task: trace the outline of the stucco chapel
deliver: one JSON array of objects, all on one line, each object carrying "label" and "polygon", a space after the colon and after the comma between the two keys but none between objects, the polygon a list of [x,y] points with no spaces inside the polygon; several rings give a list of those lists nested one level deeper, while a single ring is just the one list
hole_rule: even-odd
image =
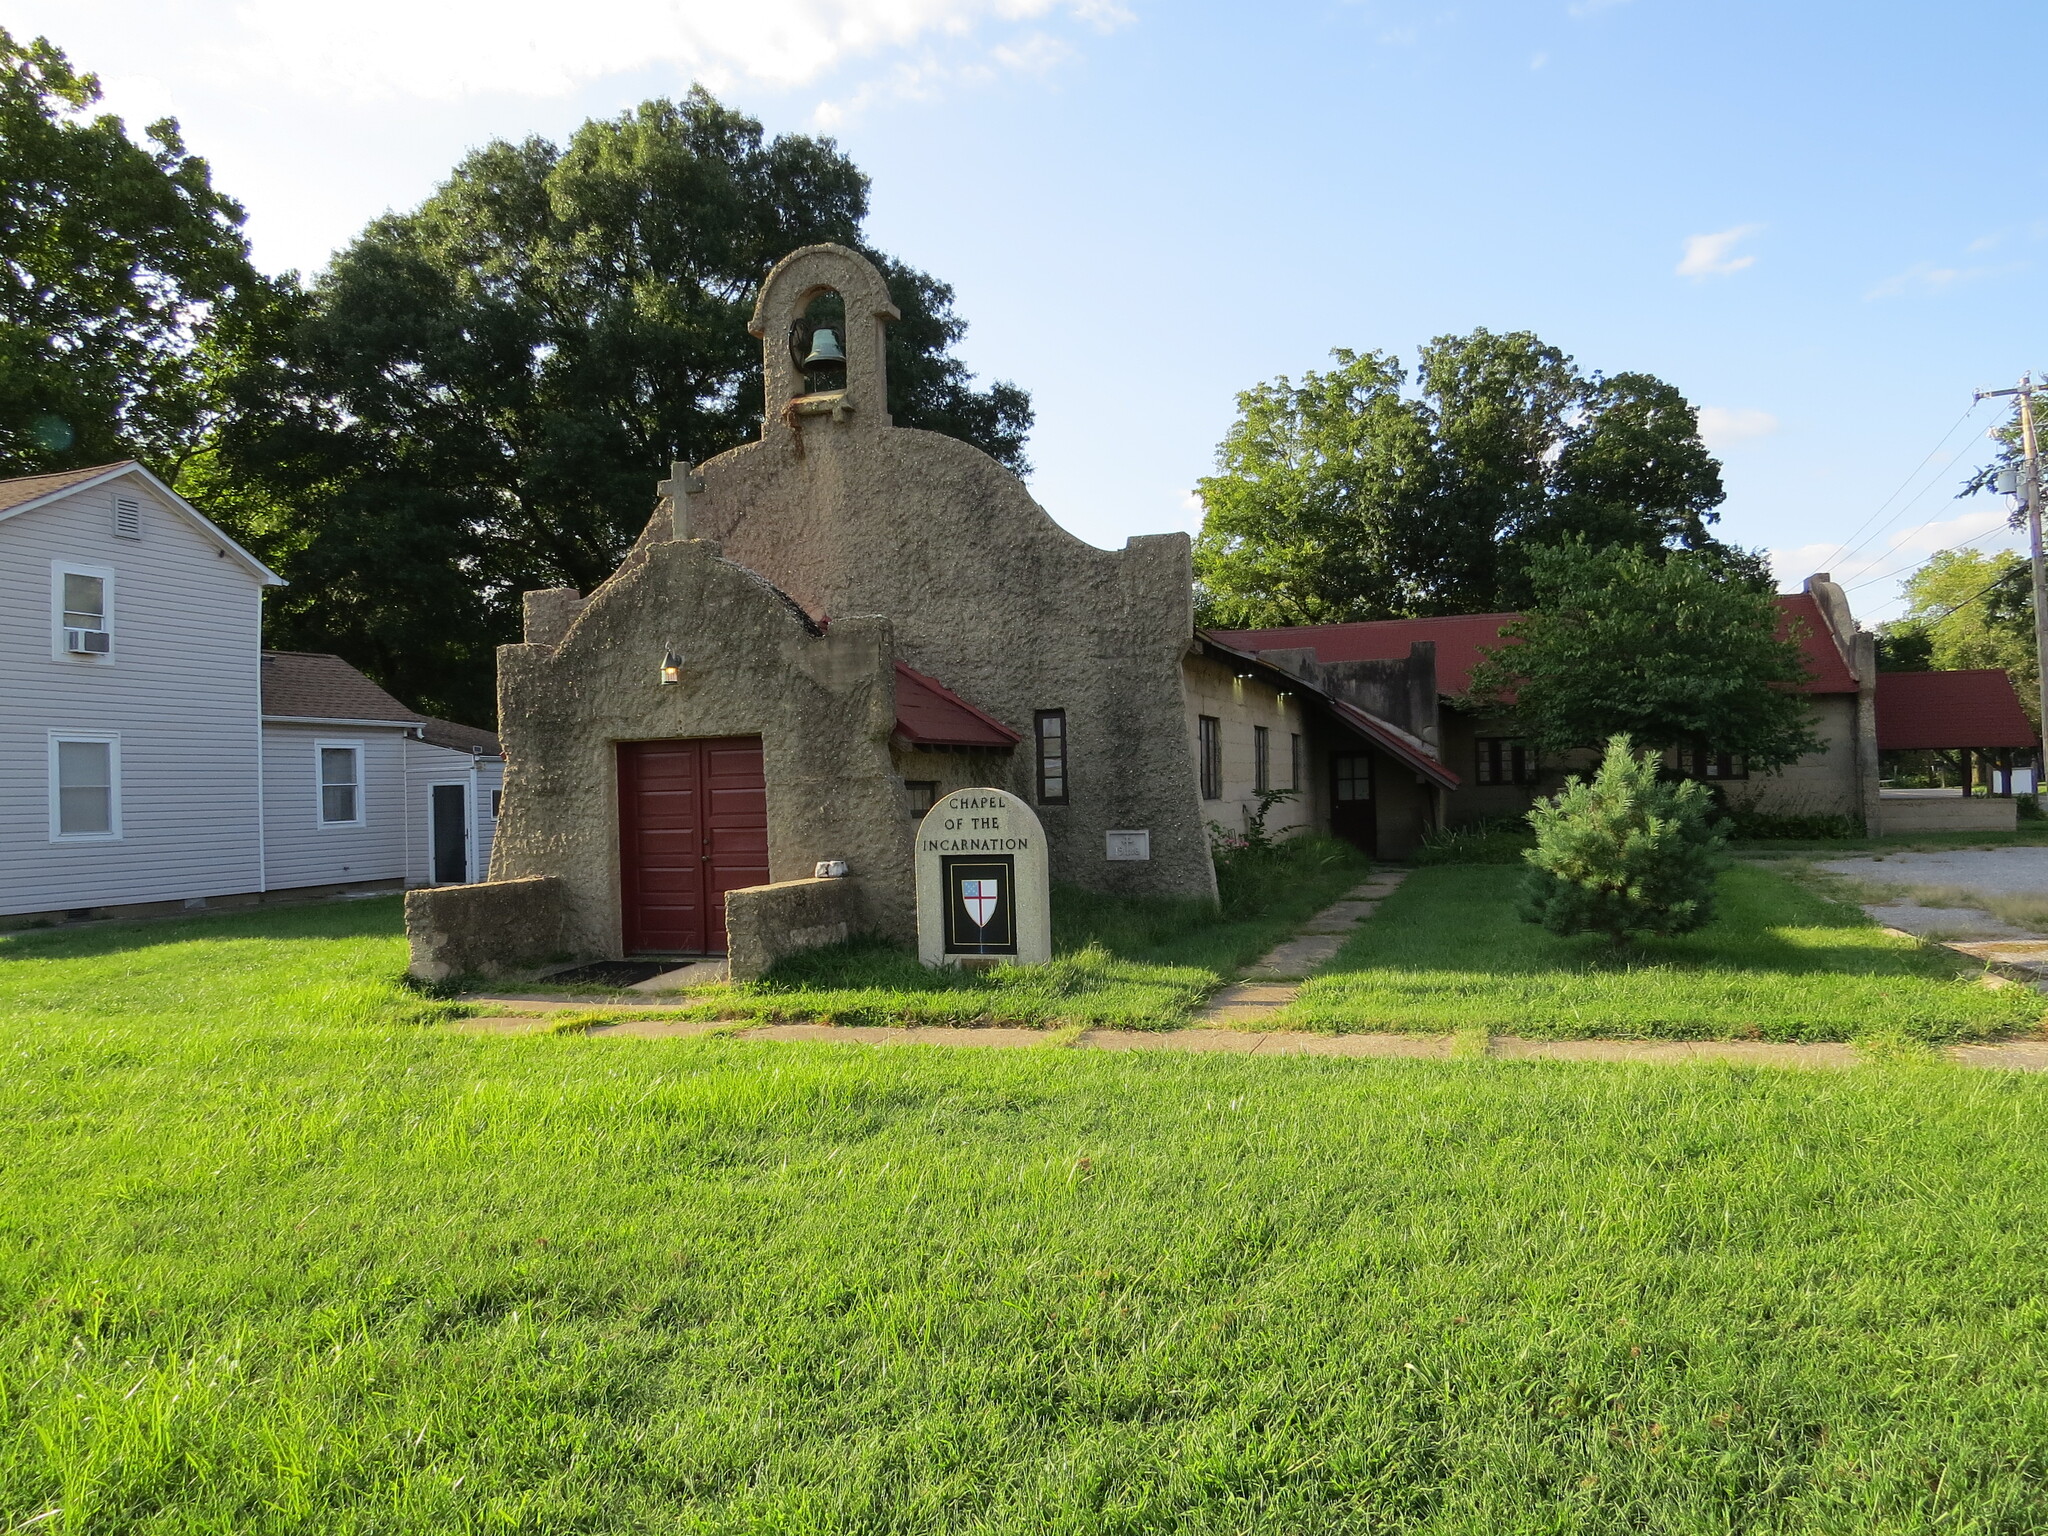
[{"label": "stucco chapel", "polygon": [[1279,789],[1271,826],[1342,824],[1345,789],[1383,801],[1373,839],[1413,840],[1430,818],[1433,793],[1458,782],[1435,758],[1435,690],[1428,655],[1353,667],[1340,689],[1196,634],[1188,536],[1174,531],[1099,550],[1061,529],[1014,474],[968,443],[891,424],[886,408],[885,327],[897,314],[880,273],[854,250],[825,244],[791,253],[766,276],[749,330],[762,344],[767,407],[760,439],[669,476],[638,544],[598,590],[526,593],[524,642],[499,651],[499,704],[506,777],[489,881],[412,893],[407,913],[419,975],[504,971],[556,960],[729,954],[734,976],[757,975],[782,954],[860,933],[915,940],[912,832],[936,798],[969,785],[999,788],[1029,803],[1044,828],[1051,880],[1101,891],[1214,898],[1210,829],[1241,830],[1249,805]]}]

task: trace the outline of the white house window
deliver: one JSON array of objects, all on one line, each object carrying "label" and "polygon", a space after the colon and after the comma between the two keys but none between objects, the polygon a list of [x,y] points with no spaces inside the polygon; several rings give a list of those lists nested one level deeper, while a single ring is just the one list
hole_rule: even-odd
[{"label": "white house window", "polygon": [[60,659],[108,660],[112,654],[113,572],[105,568],[52,564],[53,649]]},{"label": "white house window", "polygon": [[110,840],[120,837],[119,766],[119,737],[110,735],[51,732],[49,745],[50,831],[51,840]]},{"label": "white house window", "polygon": [[363,780],[363,750],[361,742],[318,742],[316,748],[319,807],[318,822],[323,827],[364,825]]}]

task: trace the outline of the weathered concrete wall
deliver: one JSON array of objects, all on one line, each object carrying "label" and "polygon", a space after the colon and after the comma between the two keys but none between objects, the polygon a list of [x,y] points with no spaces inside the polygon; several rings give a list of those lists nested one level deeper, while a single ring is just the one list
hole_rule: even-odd
[{"label": "weathered concrete wall", "polygon": [[1880,836],[1895,836],[1913,833],[1940,832],[2014,831],[2016,827],[2016,803],[2011,797],[1971,796],[1958,795],[1945,797],[1884,794],[1879,799]]},{"label": "weathered concrete wall", "polygon": [[1860,767],[1857,696],[1844,694],[1813,696],[1814,728],[1825,745],[1775,774],[1755,773],[1748,780],[1728,782],[1725,786],[1730,801],[1770,814],[1793,815],[1843,815],[1862,819],[1865,811]]},{"label": "weathered concrete wall", "polygon": [[567,892],[563,881],[537,877],[414,889],[405,894],[405,917],[411,952],[409,974],[424,981],[440,981],[462,974],[488,974],[532,967],[571,954],[566,934]]},{"label": "weathered concrete wall", "polygon": [[[888,747],[894,720],[894,642],[887,619],[843,616],[823,635],[772,588],[704,541],[645,544],[585,605],[558,646],[510,645],[499,651],[500,719],[508,770],[493,871],[498,879],[556,875],[567,893],[567,942],[578,955],[616,956],[622,953],[616,752],[619,741],[759,735],[763,745],[771,882],[809,878],[818,860],[844,859],[858,879],[859,927],[905,941],[914,934],[914,898],[901,788]],[[683,660],[682,681],[662,685],[658,668],[671,650]]]},{"label": "weathered concrete wall", "polygon": [[864,907],[859,894],[859,881],[852,878],[804,878],[728,891],[725,901],[730,977],[737,981],[759,979],[779,960],[804,951],[842,942],[860,930]]},{"label": "weathered concrete wall", "polygon": [[[836,632],[847,615],[887,615],[899,657],[1027,736],[989,783],[1035,801],[1035,763],[1029,742],[1035,710],[1068,711],[1070,804],[1037,806],[1051,846],[1053,880],[1130,893],[1213,894],[1214,886],[1186,726],[1180,659],[1192,631],[1190,544],[1183,533],[1133,539],[1119,552],[1094,548],[1061,529],[1011,472],[963,441],[890,425],[881,363],[882,319],[891,309],[878,272],[851,250],[817,245],[779,263],[764,285],[752,330],[764,340],[769,418],[762,438],[697,466],[693,482],[659,510],[640,547],[678,538],[718,539],[728,557],[763,574]],[[812,297],[836,289],[847,304],[848,381],[843,398],[810,396],[784,409],[803,389],[782,338]],[[1153,857],[1146,863],[1107,861],[1105,830],[1149,828]]]}]

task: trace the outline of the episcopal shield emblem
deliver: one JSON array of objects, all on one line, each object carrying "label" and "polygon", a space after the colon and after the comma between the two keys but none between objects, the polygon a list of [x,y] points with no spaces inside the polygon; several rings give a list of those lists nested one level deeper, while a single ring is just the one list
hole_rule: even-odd
[{"label": "episcopal shield emblem", "polygon": [[962,881],[962,900],[969,916],[976,926],[985,928],[995,914],[1000,901],[1000,886],[998,881],[985,879],[967,879]]},{"label": "episcopal shield emblem", "polygon": [[971,955],[1013,955],[1017,952],[1014,910],[1014,857],[1008,854],[976,857],[949,856],[942,859],[942,889],[946,894],[945,948],[948,953]]}]

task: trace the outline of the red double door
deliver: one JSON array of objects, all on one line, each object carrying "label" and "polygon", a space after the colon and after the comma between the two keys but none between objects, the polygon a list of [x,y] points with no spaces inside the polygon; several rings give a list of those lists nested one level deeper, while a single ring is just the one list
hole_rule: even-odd
[{"label": "red double door", "polygon": [[624,948],[627,953],[715,954],[727,948],[723,902],[728,890],[769,882],[763,754],[758,736],[619,743],[617,750]]}]

